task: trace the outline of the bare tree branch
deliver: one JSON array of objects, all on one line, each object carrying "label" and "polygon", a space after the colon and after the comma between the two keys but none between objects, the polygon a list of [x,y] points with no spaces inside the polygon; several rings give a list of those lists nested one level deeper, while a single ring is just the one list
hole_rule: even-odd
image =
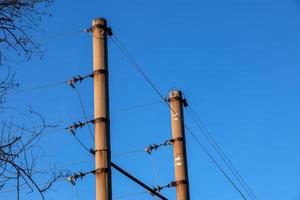
[{"label": "bare tree branch", "polygon": [[32,35],[36,32],[41,30],[39,25],[43,16],[46,14],[45,10],[48,6],[52,4],[53,0],[0,0],[0,48],[1,52],[0,56],[1,64],[5,63],[10,61],[9,57],[11,49],[18,55],[23,57],[29,60],[33,54],[37,55],[42,56],[39,43],[35,40]]},{"label": "bare tree branch", "polygon": [[[31,129],[12,120],[4,122],[0,130],[0,191],[12,182],[16,186],[17,197],[19,197],[19,191],[25,187],[27,192],[38,192],[42,200],[44,197],[44,193],[49,190],[58,179],[65,177],[67,173],[51,168],[47,171],[42,173],[38,169],[39,164],[44,156],[38,144],[44,131],[49,128],[42,116],[38,113],[31,110],[26,118],[32,118],[41,125],[39,129]],[[33,37],[34,33],[41,31],[40,24],[42,17],[46,15],[46,8],[52,4],[53,0],[0,0],[0,71],[0,99],[0,112],[5,111],[5,97],[8,91],[19,86],[15,81],[15,74],[11,72],[10,63],[16,63],[17,57],[28,60],[34,55],[42,56],[42,52],[39,43]],[[37,178],[41,178],[49,180],[43,184],[37,184]],[[23,136],[26,132],[26,137]]]},{"label": "bare tree branch", "polygon": [[[29,112],[30,116],[26,116],[26,118],[32,118],[32,120],[36,122],[38,121],[41,125],[38,130],[32,130],[23,126],[16,125],[12,122],[4,123],[2,128],[0,144],[0,188],[4,188],[7,183],[13,181],[17,181],[17,195],[20,190],[20,187],[26,186],[29,193],[34,192],[38,192],[43,200],[44,198],[44,193],[51,188],[56,181],[61,178],[65,178],[69,173],[58,170],[50,168],[46,171],[41,172],[37,167],[40,160],[45,157],[41,151],[41,149],[38,145],[38,141],[45,130],[49,127],[45,122],[41,115],[34,111],[30,110]],[[49,180],[41,185],[37,183],[36,178],[40,176],[41,174],[43,178]],[[23,137],[24,132],[29,133],[29,136]]]}]

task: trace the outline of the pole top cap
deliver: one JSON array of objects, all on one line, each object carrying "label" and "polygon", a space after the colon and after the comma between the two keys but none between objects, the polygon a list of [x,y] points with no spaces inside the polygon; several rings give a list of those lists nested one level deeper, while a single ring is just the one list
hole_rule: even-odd
[{"label": "pole top cap", "polygon": [[182,91],[180,90],[172,90],[171,92],[170,90],[169,96],[170,98],[175,97],[182,97]]},{"label": "pole top cap", "polygon": [[94,20],[93,18],[92,25],[102,24],[100,25],[106,25],[107,24],[107,20],[104,18],[95,18]]}]

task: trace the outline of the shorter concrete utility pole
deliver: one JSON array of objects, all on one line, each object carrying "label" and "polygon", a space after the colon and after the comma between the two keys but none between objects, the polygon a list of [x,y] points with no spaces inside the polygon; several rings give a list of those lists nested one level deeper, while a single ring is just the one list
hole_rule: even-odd
[{"label": "shorter concrete utility pole", "polygon": [[175,174],[176,196],[176,200],[190,200],[189,188],[188,173],[187,163],[186,150],[185,131],[184,127],[183,104],[182,92],[178,90],[170,91],[169,98],[171,116],[172,134],[173,146],[174,168]]},{"label": "shorter concrete utility pole", "polygon": [[108,80],[108,71],[107,48],[107,36],[108,32],[107,23],[104,18],[98,18],[93,20],[92,24],[93,44],[93,58],[94,80],[94,113],[95,135],[95,150],[94,148],[95,156],[95,161],[96,191],[96,200],[112,200],[111,171],[111,159],[110,144],[109,103]]}]

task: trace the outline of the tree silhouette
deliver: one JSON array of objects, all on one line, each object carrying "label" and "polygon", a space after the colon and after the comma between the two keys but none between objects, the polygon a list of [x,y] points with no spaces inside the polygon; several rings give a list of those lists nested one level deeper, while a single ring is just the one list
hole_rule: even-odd
[{"label": "tree silhouette", "polygon": [[[8,122],[4,120],[1,128],[0,149],[0,191],[12,182],[15,181],[17,195],[21,189],[25,189],[29,192],[38,192],[43,200],[44,198],[44,192],[50,189],[53,183],[58,179],[65,176],[62,172],[51,169],[46,171],[40,171],[36,169],[38,164],[43,157],[43,153],[38,143],[45,130],[49,129],[51,126],[47,125],[40,114],[30,109],[29,113],[25,116],[30,119],[34,118],[34,121],[40,124],[39,128],[29,129],[23,125],[21,126],[12,120]],[[34,32],[41,31],[40,24],[42,17],[47,14],[46,9],[52,4],[52,0],[0,0],[0,68],[8,67],[10,70],[10,64],[18,57],[29,59],[34,55],[41,56],[42,54],[39,43],[33,38]],[[5,111],[5,97],[8,91],[18,86],[14,79],[14,74],[9,71],[1,74],[0,83],[0,111]],[[36,178],[41,178],[46,181],[42,183],[38,183]]]}]

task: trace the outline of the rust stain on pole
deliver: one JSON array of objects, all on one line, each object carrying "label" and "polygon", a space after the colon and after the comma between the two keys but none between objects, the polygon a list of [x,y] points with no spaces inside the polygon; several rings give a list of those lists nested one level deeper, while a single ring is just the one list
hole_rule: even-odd
[{"label": "rust stain on pole", "polygon": [[176,187],[176,200],[189,200],[190,198],[189,190],[188,171],[187,167],[186,148],[185,138],[184,121],[183,110],[182,95],[182,91],[175,90],[170,92],[169,97],[170,104],[171,108],[171,117],[172,133],[172,137],[174,140],[173,148],[174,164],[175,177]]},{"label": "rust stain on pole", "polygon": [[93,40],[93,59],[94,81],[94,109],[95,129],[95,152],[96,184],[96,200],[112,200],[111,181],[111,173],[110,138],[109,111],[109,102],[108,79],[108,72],[107,45],[107,31],[105,30],[107,26],[106,20],[102,18],[98,18],[93,20],[92,24]]}]

